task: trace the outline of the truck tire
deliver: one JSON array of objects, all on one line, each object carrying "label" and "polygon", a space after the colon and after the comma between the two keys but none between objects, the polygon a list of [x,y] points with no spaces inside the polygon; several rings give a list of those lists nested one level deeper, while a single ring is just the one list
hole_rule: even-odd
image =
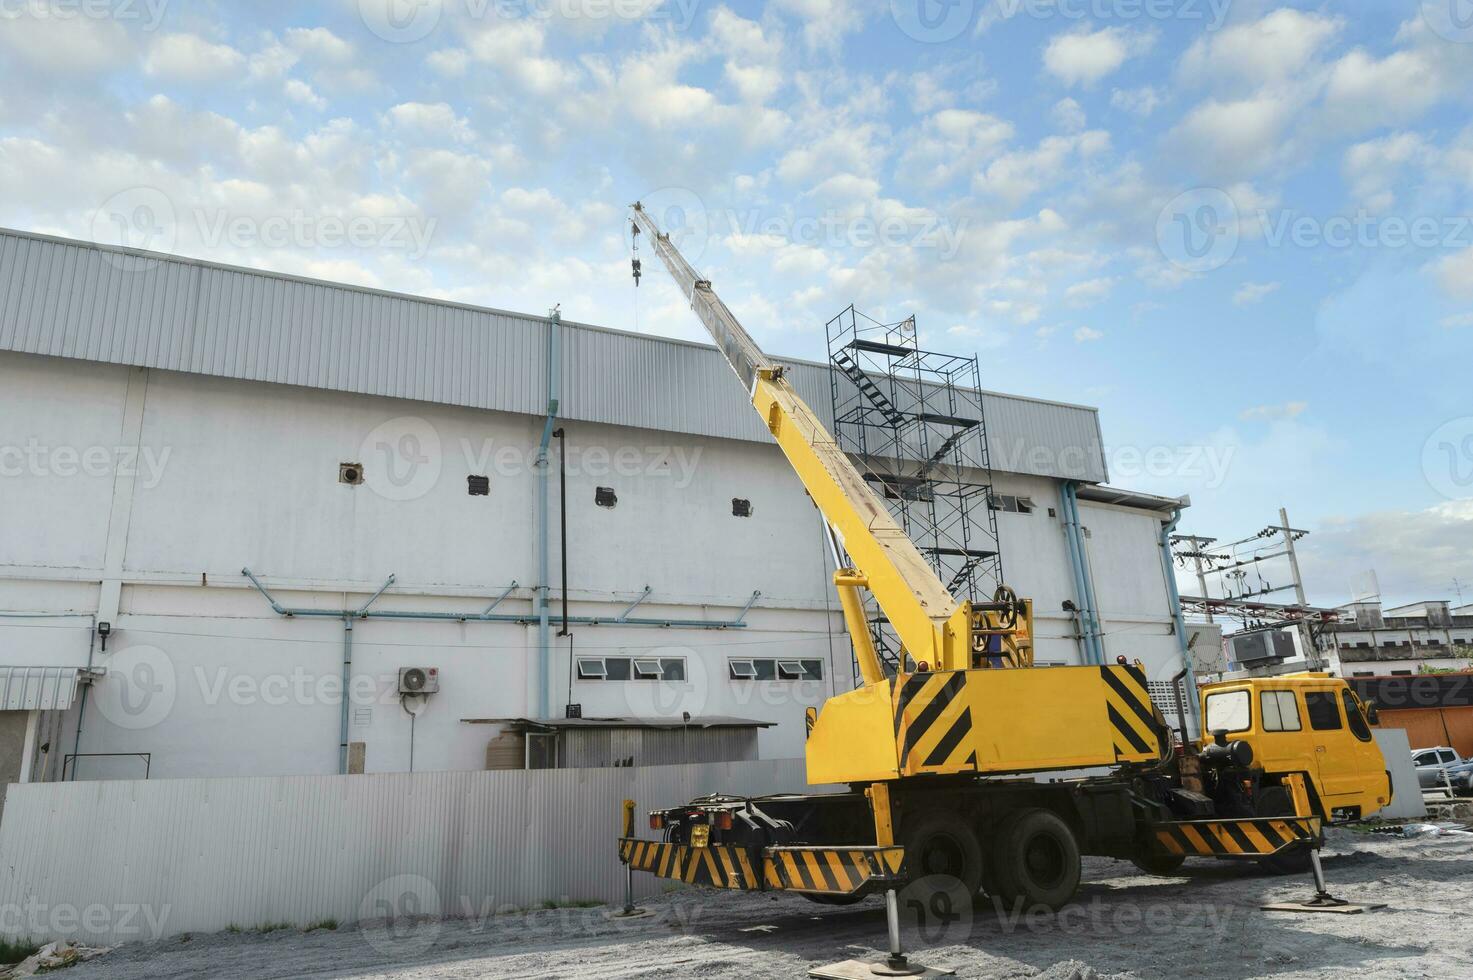
[{"label": "truck tire", "polygon": [[[1275,875],[1308,874],[1311,869],[1311,849],[1305,846],[1297,846],[1276,854],[1260,858],[1258,862],[1261,868]],[[1286,817],[1294,815],[1293,801],[1288,791],[1282,787],[1268,787],[1261,790],[1255,804],[1255,817]]]},{"label": "truck tire", "polygon": [[1002,822],[992,853],[998,891],[996,897],[1009,907],[1017,907],[1021,901],[1023,909],[1044,908],[1055,912],[1071,901],[1077,892],[1081,876],[1080,849],[1074,833],[1065,821],[1052,811],[1044,809],[1027,809]]},{"label": "truck tire", "polygon": [[972,826],[952,812],[936,812],[920,817],[914,825],[905,828],[902,842],[906,850],[905,862],[908,876],[912,882],[933,876],[948,877],[959,881],[966,894],[974,896],[981,890],[983,870],[982,850]]}]

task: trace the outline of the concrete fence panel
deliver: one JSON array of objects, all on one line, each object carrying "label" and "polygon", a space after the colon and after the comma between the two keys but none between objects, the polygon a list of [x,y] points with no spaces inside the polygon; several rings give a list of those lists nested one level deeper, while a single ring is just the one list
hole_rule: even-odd
[{"label": "concrete fence panel", "polygon": [[[615,846],[622,800],[635,799],[640,812],[714,792],[755,795],[805,790],[804,762],[796,759],[639,768],[84,782],[10,785],[0,829],[0,936],[10,939],[72,939],[96,945],[281,923],[302,927],[330,919],[346,923],[404,913],[475,916],[494,910],[562,900],[620,902],[625,885]],[[665,883],[636,875],[636,896],[655,894]]]}]

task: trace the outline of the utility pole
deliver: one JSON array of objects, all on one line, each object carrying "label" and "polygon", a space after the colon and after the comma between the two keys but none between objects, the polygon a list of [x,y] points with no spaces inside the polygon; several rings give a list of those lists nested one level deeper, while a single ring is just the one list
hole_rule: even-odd
[{"label": "utility pole", "polygon": [[[1302,536],[1307,533],[1296,529],[1290,524],[1286,508],[1280,508],[1281,526],[1277,529],[1283,533],[1298,603],[1303,607],[1308,607],[1308,602],[1297,557],[1295,545],[1296,536]],[[1299,626],[1304,645],[1307,664],[1310,670],[1318,670],[1322,667],[1320,657],[1309,622],[1305,619]]]},{"label": "utility pole", "polygon": [[[1216,542],[1215,538],[1200,537],[1195,535],[1180,535],[1173,538],[1173,542],[1189,545],[1191,550],[1182,553],[1182,557],[1191,557],[1194,561],[1195,570],[1199,583],[1199,595],[1204,599],[1210,598],[1207,591],[1206,571],[1204,566],[1205,548]],[[1209,606],[1205,612],[1206,621],[1211,624],[1215,621]]]}]

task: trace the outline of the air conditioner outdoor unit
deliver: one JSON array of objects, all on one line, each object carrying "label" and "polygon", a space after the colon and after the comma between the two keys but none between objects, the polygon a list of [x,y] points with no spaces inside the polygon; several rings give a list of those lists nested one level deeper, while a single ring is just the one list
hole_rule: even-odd
[{"label": "air conditioner outdoor unit", "polygon": [[399,669],[399,693],[412,695],[437,693],[439,688],[438,668],[432,667],[405,667]]}]

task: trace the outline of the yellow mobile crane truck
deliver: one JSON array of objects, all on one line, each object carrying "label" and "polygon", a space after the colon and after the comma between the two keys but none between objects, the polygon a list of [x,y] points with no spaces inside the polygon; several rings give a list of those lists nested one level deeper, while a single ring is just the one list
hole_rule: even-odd
[{"label": "yellow mobile crane truck", "polygon": [[[1181,746],[1151,700],[1140,664],[1033,668],[1032,604],[1002,587],[991,602],[975,604],[955,599],[817,417],[711,288],[637,202],[632,209],[633,234],[643,235],[667,268],[750,395],[751,402],[827,522],[838,569],[833,577],[863,683],[808,712],[806,754],[808,783],[848,785],[848,792],[751,798],[715,795],[648,815],[658,841],[636,837],[629,803],[618,853],[629,869],[720,889],[792,891],[821,903],[840,904],[885,891],[896,953],[895,890],[905,882],[943,875],[973,895],[983,890],[1008,904],[1057,909],[1071,900],[1079,885],[1081,853],[1129,859],[1151,873],[1171,873],[1188,857],[1256,858],[1281,871],[1314,868],[1321,897],[1325,893],[1316,858],[1324,824],[1340,816],[1369,816],[1390,800],[1390,777],[1367,724],[1368,710],[1342,680],[1318,673],[1208,685],[1201,692],[1206,738],[1191,745],[1181,716]],[[871,637],[862,591],[867,589],[903,645],[897,669],[888,674]],[[1106,769],[1107,775],[1040,782],[1034,773]]]}]

